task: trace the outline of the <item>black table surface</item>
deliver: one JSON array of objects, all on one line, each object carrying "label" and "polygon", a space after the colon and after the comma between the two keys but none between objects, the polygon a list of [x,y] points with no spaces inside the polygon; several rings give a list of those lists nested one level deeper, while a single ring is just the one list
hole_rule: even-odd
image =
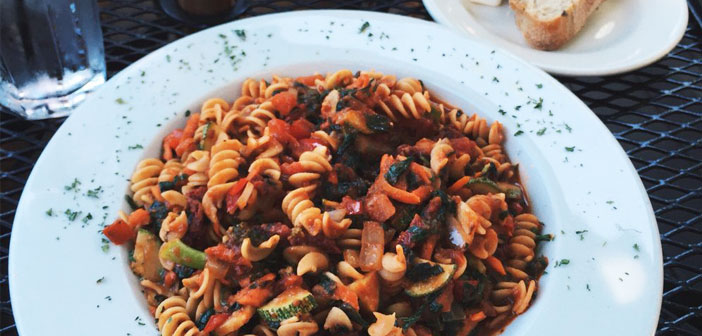
[{"label": "black table surface", "polygon": [[[690,20],[683,40],[664,58],[644,68],[617,76],[557,78],[588,105],[607,126],[626,151],[641,177],[655,210],[663,248],[664,264],[663,304],[656,335],[702,335],[702,29],[699,22],[702,9],[699,0],[689,0]],[[2,110],[0,114],[0,335],[16,335],[8,286],[8,249],[16,207],[27,178],[40,153],[64,119],[40,121],[25,121]],[[163,45],[209,26],[187,20],[179,20],[166,14],[161,8],[174,8],[172,0],[153,1],[145,0],[103,1],[99,2],[104,40],[108,78],[135,61]],[[342,0],[334,1],[312,0],[239,0],[229,19],[234,19],[290,10],[332,8],[375,10],[431,20],[421,1],[386,0]]]}]

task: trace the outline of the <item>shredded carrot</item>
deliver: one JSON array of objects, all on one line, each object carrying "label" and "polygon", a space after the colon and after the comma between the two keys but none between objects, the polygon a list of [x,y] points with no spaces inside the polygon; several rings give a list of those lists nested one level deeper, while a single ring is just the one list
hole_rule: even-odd
[{"label": "shredded carrot", "polygon": [[413,193],[402,190],[394,187],[385,181],[384,177],[379,177],[382,179],[381,184],[383,190],[389,197],[394,199],[397,201],[408,204],[417,204],[421,203],[421,198]]},{"label": "shredded carrot", "polygon": [[456,193],[462,188],[470,181],[471,177],[469,176],[464,176],[458,180],[450,186],[447,190],[448,194],[452,194]]},{"label": "shredded carrot", "polygon": [[182,140],[175,149],[176,153],[178,156],[182,156],[185,152],[191,150],[195,147],[195,143],[193,138],[191,136],[190,138],[186,138],[182,139]]},{"label": "shredded carrot", "polygon": [[421,199],[419,200],[424,201],[428,199],[432,192],[432,188],[428,185],[424,185],[419,187],[411,192],[412,194],[416,195]]},{"label": "shredded carrot", "polygon": [[200,114],[198,113],[193,113],[188,120],[184,129],[183,130],[183,134],[182,139],[192,138],[194,135],[199,125],[200,118]]},{"label": "shredded carrot", "polygon": [[477,322],[482,320],[486,318],[486,314],[482,311],[475,313],[470,315],[470,321]]},{"label": "shredded carrot", "polygon": [[437,243],[439,238],[439,234],[434,234],[429,236],[422,246],[420,254],[420,258],[430,260],[432,259],[433,252]]},{"label": "shredded carrot", "polygon": [[415,162],[410,163],[410,168],[413,173],[418,176],[423,183],[427,184],[431,184],[431,178],[428,173],[426,169],[421,165]]},{"label": "shredded carrot", "polygon": [[486,260],[487,264],[494,270],[498,273],[502,275],[506,275],[506,273],[502,263],[500,260],[493,256],[489,256]]},{"label": "shredded carrot", "polygon": [[295,81],[303,84],[309,86],[314,86],[315,84],[315,80],[320,79],[318,80],[322,80],[325,78],[321,75],[317,74],[318,75],[305,76],[296,78],[296,80]]},{"label": "shredded carrot", "polygon": [[145,210],[140,208],[131,213],[128,218],[128,224],[132,229],[136,229],[142,226],[149,224],[150,218],[149,212]]}]

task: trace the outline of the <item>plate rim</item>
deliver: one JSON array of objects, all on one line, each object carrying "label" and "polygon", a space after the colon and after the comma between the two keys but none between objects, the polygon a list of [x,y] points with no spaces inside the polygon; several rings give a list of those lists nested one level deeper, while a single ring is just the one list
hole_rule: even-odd
[{"label": "plate rim", "polygon": [[[658,48],[653,52],[649,53],[644,57],[637,58],[629,64],[618,66],[615,65],[593,66],[586,68],[575,68],[541,61],[535,57],[519,54],[519,48],[528,48],[519,46],[514,48],[503,46],[499,46],[515,54],[545,71],[551,74],[556,75],[573,77],[580,76],[608,76],[621,74],[640,69],[654,63],[662,58],[675,48],[683,38],[687,28],[689,17],[689,11],[686,0],[677,0],[674,4],[678,5],[684,19],[673,27],[674,37]],[[423,4],[432,18],[437,22],[454,30],[465,36],[469,36],[484,41],[489,40],[479,32],[471,33],[464,30],[442,10],[440,3],[444,0],[422,0]],[[535,55],[558,53],[558,50],[552,51],[544,51],[531,48]],[[504,40],[506,45],[512,45],[509,41]],[[486,30],[482,26],[480,30]]]},{"label": "plate rim", "polygon": [[[418,19],[395,14],[370,12],[355,10],[307,10],[294,12],[277,13],[253,17],[234,21],[215,26],[194,34],[188,35],[163,46],[133,63],[112,77],[109,81],[117,81],[134,69],[138,69],[149,63],[153,54],[162,53],[164,49],[170,48],[174,44],[184,44],[183,40],[201,33],[205,35],[210,31],[222,26],[266,19],[278,16],[285,16],[330,15],[351,13],[351,17],[356,18],[372,15],[378,17],[391,16],[395,19],[408,20],[416,24],[432,25],[439,29],[450,31],[446,27],[433,23]],[[581,107],[590,112],[588,117],[607,131],[609,142],[615,144],[615,151],[624,158],[631,173],[637,177],[637,186],[643,197],[644,205],[647,209],[648,217],[652,219],[652,224],[648,223],[654,235],[659,235],[656,219],[651,203],[643,184],[628,156],[616,139],[607,129],[603,122],[599,119],[585,103],[559,82],[542,70],[512,54],[511,53],[489,43],[459,34],[462,37],[480,45],[487,49],[497,49],[522,67],[530,71],[540,72],[545,79],[556,85],[555,89],[562,93],[567,92],[570,96],[570,100],[577,102]],[[8,266],[10,297],[11,301],[15,301],[17,296],[13,294],[13,284],[17,278],[16,265],[11,257],[9,257]],[[656,254],[657,263],[661,277],[659,281],[661,293],[663,288],[663,270],[661,242],[658,238],[654,246]],[[29,202],[24,194],[30,192],[25,187],[16,208],[17,212],[13,224],[13,232],[16,226],[17,218],[22,218],[25,211],[23,204]],[[655,331],[662,302],[662,296],[656,296],[658,316],[653,321],[652,330]],[[35,166],[44,166],[46,149],[44,150],[35,162]],[[17,250],[17,242],[11,238],[8,256],[15,254],[11,252]],[[36,178],[37,171],[33,168],[27,180],[26,186],[33,182]],[[53,143],[59,141],[57,136],[52,136],[45,149]],[[18,332],[24,317],[16,320]],[[58,128],[57,133],[68,124],[65,122]],[[74,120],[76,115],[72,114],[67,120]],[[270,73],[269,68],[263,72]],[[98,89],[103,90],[106,85]]]}]

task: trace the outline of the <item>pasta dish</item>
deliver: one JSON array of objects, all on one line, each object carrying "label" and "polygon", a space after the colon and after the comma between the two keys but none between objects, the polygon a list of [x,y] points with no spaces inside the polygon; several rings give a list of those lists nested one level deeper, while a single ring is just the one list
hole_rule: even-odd
[{"label": "pasta dish", "polygon": [[543,225],[530,211],[528,198],[519,178],[518,166],[510,161],[502,147],[505,138],[502,124],[471,115],[431,95],[422,81],[369,71],[340,70],[330,74],[294,78],[273,76],[271,81],[248,79],[242,84],[241,94],[233,103],[216,97],[204,102],[199,113],[188,113],[186,124],[162,139],[160,157],[141,160],[130,179],[131,194],[126,196],[132,211],[120,214],[102,233],[115,244],[129,247],[131,269],[138,278],[161,335],[333,335],[496,335],[530,306],[538,291],[538,281],[549,261],[539,254],[539,242],[551,239],[541,233]]}]

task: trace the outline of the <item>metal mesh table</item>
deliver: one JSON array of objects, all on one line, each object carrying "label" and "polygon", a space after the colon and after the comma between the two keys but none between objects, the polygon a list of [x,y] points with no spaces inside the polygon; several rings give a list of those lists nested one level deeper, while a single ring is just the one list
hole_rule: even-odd
[{"label": "metal mesh table", "polygon": [[[690,22],[683,40],[665,58],[643,69],[618,76],[565,78],[558,78],[595,112],[620,142],[636,167],[646,187],[657,217],[663,248],[665,270],[663,300],[657,335],[702,335],[702,30],[700,19],[702,6],[698,0],[690,0]],[[16,207],[27,178],[37,158],[63,119],[29,122],[2,111],[0,115],[0,335],[16,335],[9,296],[7,271],[10,234]],[[104,36],[108,76],[113,75],[136,60],[165,44],[206,27],[176,20],[165,14],[154,1],[144,0],[125,1],[99,1]],[[237,18],[301,9],[336,8],[375,10],[432,20],[420,1],[386,0],[340,0],[336,1],[314,0],[239,0],[233,16]]]}]

